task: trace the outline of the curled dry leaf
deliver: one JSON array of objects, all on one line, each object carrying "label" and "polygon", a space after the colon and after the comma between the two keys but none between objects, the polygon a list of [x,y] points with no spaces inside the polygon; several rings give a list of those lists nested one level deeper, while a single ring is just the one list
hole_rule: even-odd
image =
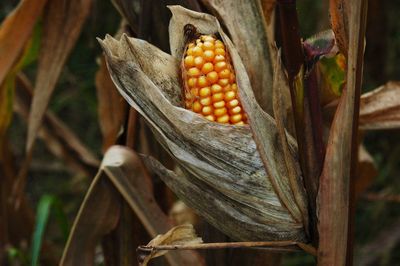
[{"label": "curled dry leaf", "polygon": [[[203,242],[201,238],[197,236],[192,224],[184,224],[184,225],[180,225],[172,228],[166,233],[162,235],[158,235],[153,239],[144,247],[140,247],[138,250],[138,260],[141,266],[146,266],[151,259],[161,256],[167,253],[167,250],[158,250],[158,251],[151,249],[161,245],[177,245],[194,244],[198,244]],[[147,250],[150,252],[145,252],[142,250]]]},{"label": "curled dry leaf", "polygon": [[391,81],[370,92],[366,93],[361,96],[360,105],[360,117],[359,124],[361,129],[392,129],[400,127],[400,82]]},{"label": "curled dry leaf", "polygon": [[[181,199],[217,228],[233,238],[241,240],[288,240],[305,241],[304,221],[302,209],[297,202],[302,201],[301,206],[306,206],[306,199],[301,195],[294,195],[289,178],[289,171],[285,163],[285,155],[282,149],[278,130],[275,122],[256,102],[246,71],[240,58],[232,43],[221,29],[215,17],[175,6],[171,8],[173,15],[170,25],[170,43],[173,56],[168,55],[144,41],[124,36],[118,41],[109,36],[100,41],[104,51],[111,76],[121,94],[149,123],[158,140],[177,162],[183,174],[179,176],[151,158],[143,157],[147,166],[158,174]],[[190,111],[181,108],[181,85],[178,58],[182,57],[184,46],[183,28],[188,23],[193,24],[201,34],[220,34],[231,56],[236,73],[241,101],[249,117],[250,127],[229,125],[211,122]],[[289,153],[297,163],[297,149],[293,136],[287,135]],[[301,184],[301,174],[296,166],[297,184]]]},{"label": "curled dry leaf", "polygon": [[[167,231],[173,226],[171,222],[156,203],[149,184],[145,182],[147,173],[142,164],[139,157],[131,150],[122,146],[112,146],[105,154],[101,165],[99,171],[92,182],[78,213],[73,226],[61,260],[60,265],[64,266],[71,265],[94,265],[94,252],[96,245],[101,238],[115,228],[121,212],[121,198],[126,202],[145,227],[150,236],[155,237],[158,233]],[[183,252],[167,254],[166,258],[169,264],[174,266],[185,265],[204,265],[198,253],[191,251],[185,251]],[[101,202],[101,208],[98,207]]]}]

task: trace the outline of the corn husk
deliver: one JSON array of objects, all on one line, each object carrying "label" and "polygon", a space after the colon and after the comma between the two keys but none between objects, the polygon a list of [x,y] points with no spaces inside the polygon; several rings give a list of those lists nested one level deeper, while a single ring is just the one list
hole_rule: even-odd
[{"label": "corn husk", "polygon": [[[99,40],[103,48],[111,76],[120,93],[146,120],[154,132],[158,140],[176,161],[181,170],[179,175],[167,169],[157,161],[147,156],[142,157],[147,166],[159,175],[168,186],[189,206],[194,209],[209,222],[232,238],[245,241],[258,240],[283,240],[306,241],[307,210],[300,172],[297,162],[297,146],[292,136],[277,128],[274,119],[263,111],[255,100],[247,73],[239,56],[232,43],[222,30],[216,18],[206,14],[194,12],[177,6],[171,6],[173,16],[170,26],[170,42],[172,55],[167,54],[147,42],[123,35],[119,41],[108,36],[103,40]],[[180,107],[182,103],[182,89],[179,66],[184,47],[183,27],[188,23],[193,24],[201,34],[220,34],[231,56],[236,73],[241,101],[249,117],[250,126],[238,126],[221,124],[209,121],[193,112]],[[287,156],[296,164],[288,171]],[[283,139],[279,132],[286,134]],[[286,145],[282,145],[282,140],[287,141]],[[291,176],[296,182],[290,182]],[[293,191],[293,185],[298,186]]]}]

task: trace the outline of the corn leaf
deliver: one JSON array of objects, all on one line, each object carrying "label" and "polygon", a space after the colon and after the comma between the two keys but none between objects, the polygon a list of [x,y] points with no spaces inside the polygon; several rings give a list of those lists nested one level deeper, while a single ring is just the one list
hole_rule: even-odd
[{"label": "corn leaf", "polygon": [[48,222],[51,210],[53,210],[54,214],[62,233],[65,242],[69,233],[69,228],[67,219],[65,214],[62,209],[62,206],[60,202],[55,196],[51,195],[43,195],[40,200],[38,204],[36,216],[36,223],[32,241],[32,252],[31,265],[34,266],[38,265],[39,261],[40,253],[41,248],[44,237],[44,233]]},{"label": "corn leaf", "polygon": [[391,81],[387,83],[370,92],[363,94],[361,98],[360,105],[360,128],[368,130],[385,129],[392,129],[400,127],[400,82]]},{"label": "corn leaf", "polygon": [[0,69],[0,84],[2,84],[7,75],[16,63],[32,33],[36,24],[36,22],[40,16],[47,1],[45,0],[23,0],[14,10],[2,23],[0,29],[0,56],[1,60]]},{"label": "corn leaf", "polygon": [[89,13],[92,0],[74,0],[70,1],[60,0],[53,0],[48,3],[43,21],[43,35],[39,59],[39,63],[35,86],[28,126],[28,134],[26,148],[29,155],[38,131],[42,122],[45,111],[59,76],[66,60],[78,37],[84,23]]},{"label": "corn leaf", "polygon": [[[93,265],[94,261],[94,253],[95,247],[98,241],[115,227],[120,216],[121,204],[120,198],[124,199],[137,216],[144,226],[149,234],[154,237],[161,232],[166,232],[173,226],[167,217],[156,203],[149,185],[145,180],[148,180],[146,172],[138,156],[131,150],[125,147],[119,146],[112,146],[105,154],[101,166],[88,191],[77,215],[64,251],[60,265]],[[186,251],[185,252],[173,253],[167,254],[166,258],[170,265],[203,265],[199,257],[196,252]],[[99,202],[101,202],[101,208],[99,208]]]}]

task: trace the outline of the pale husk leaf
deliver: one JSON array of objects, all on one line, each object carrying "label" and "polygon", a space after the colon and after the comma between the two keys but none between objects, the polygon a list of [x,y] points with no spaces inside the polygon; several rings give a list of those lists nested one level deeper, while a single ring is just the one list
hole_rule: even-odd
[{"label": "pale husk leaf", "polygon": [[[197,236],[192,224],[185,224],[183,225],[179,225],[174,227],[164,234],[158,235],[149,242],[146,247],[150,248],[155,247],[162,245],[175,245],[194,244],[198,244],[203,242],[201,238]],[[153,251],[142,259],[144,260],[140,262],[140,266],[146,266],[151,259],[164,255],[169,251],[165,250],[159,250],[157,251]]]},{"label": "pale husk leaf", "polygon": [[[234,62],[240,60],[231,43],[223,33],[219,31],[230,51],[234,65],[237,70],[239,88],[247,86],[246,97],[242,102],[247,102],[247,107],[256,105],[256,115],[264,119],[255,130],[270,133],[264,146],[268,153],[271,171],[275,175],[274,182],[279,191],[277,196],[276,190],[266,172],[249,126],[235,126],[209,122],[195,113],[176,106],[181,103],[181,92],[179,62],[173,57],[162,52],[146,42],[124,36],[118,41],[108,36],[101,43],[105,52],[111,77],[122,95],[147,120],[158,139],[172,156],[176,159],[184,174],[180,177],[152,160],[150,164],[179,197],[196,210],[212,224],[231,237],[242,240],[305,240],[301,213],[295,201],[290,187],[283,153],[280,148],[279,136],[273,119],[263,112],[255,101],[243,64]],[[187,22],[195,25],[201,33],[212,33],[219,28],[218,22],[211,16],[197,13],[180,8],[178,12],[188,12],[190,16],[182,17],[178,24],[171,23],[171,28],[176,27],[171,36],[171,48],[179,58],[183,51],[183,27]],[[293,138],[288,136],[291,151],[294,155],[296,148]],[[182,40],[179,47],[173,40]],[[259,117],[250,116],[251,120],[256,121]],[[283,199],[285,205],[281,204],[280,195]],[[173,13],[176,20],[176,8]]]}]

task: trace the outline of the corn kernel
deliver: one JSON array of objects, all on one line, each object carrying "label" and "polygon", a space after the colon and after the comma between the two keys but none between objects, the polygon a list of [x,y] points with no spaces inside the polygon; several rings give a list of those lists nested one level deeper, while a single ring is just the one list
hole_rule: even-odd
[{"label": "corn kernel", "polygon": [[204,106],[202,109],[202,114],[206,116],[207,115],[209,115],[213,113],[213,108],[210,106]]},{"label": "corn kernel", "polygon": [[197,83],[197,79],[195,78],[189,78],[187,82],[187,85],[190,87],[195,87]]},{"label": "corn kernel", "polygon": [[225,102],[224,101],[221,101],[213,103],[214,108],[221,108],[225,106]]},{"label": "corn kernel", "polygon": [[219,117],[226,114],[227,113],[227,109],[224,107],[220,108],[214,110],[214,115],[217,117]]},{"label": "corn kernel", "polygon": [[194,112],[198,113],[200,112],[202,108],[201,104],[197,101],[196,100],[193,104],[193,108],[192,106]]},{"label": "corn kernel", "polygon": [[197,46],[193,48],[193,55],[196,56],[202,56],[203,54],[203,49]]},{"label": "corn kernel", "polygon": [[221,116],[217,118],[217,122],[222,123],[228,123],[229,121],[230,120],[228,115],[224,115],[222,116]]},{"label": "corn kernel", "polygon": [[205,98],[203,97],[207,97],[211,95],[211,89],[208,87],[203,87],[205,88],[201,88],[199,92],[199,96]]},{"label": "corn kernel", "polygon": [[190,68],[187,72],[188,76],[193,77],[198,77],[200,74],[201,73],[199,69],[195,67]]},{"label": "corn kernel", "polygon": [[201,105],[206,106],[211,105],[212,102],[211,97],[207,97],[200,99],[200,101]]},{"label": "corn kernel", "polygon": [[206,77],[204,76],[200,76],[197,81],[197,85],[200,89],[201,88],[208,86],[208,82]]},{"label": "corn kernel", "polygon": [[211,86],[211,90],[213,94],[214,94],[218,93],[222,91],[222,87],[218,84],[214,84]]},{"label": "corn kernel", "polygon": [[226,69],[225,69],[220,72],[219,73],[219,78],[223,79],[227,79],[230,78],[230,70]]},{"label": "corn kernel", "polygon": [[207,74],[215,69],[214,68],[214,67],[212,63],[208,62],[204,64],[201,70],[203,74]]},{"label": "corn kernel", "polygon": [[189,43],[184,55],[182,69],[185,80],[184,84],[185,88],[184,98],[184,103],[185,107],[201,115],[210,121],[215,121],[220,123],[224,123],[236,125],[243,125],[247,123],[247,117],[239,101],[235,73],[225,46],[222,41],[210,35],[201,35],[199,38]]},{"label": "corn kernel", "polygon": [[190,55],[188,56],[186,56],[184,60],[185,67],[188,68],[193,67],[194,65],[194,57]]},{"label": "corn kernel", "polygon": [[218,82],[218,73],[214,71],[213,71],[207,74],[207,80],[212,84]]}]

